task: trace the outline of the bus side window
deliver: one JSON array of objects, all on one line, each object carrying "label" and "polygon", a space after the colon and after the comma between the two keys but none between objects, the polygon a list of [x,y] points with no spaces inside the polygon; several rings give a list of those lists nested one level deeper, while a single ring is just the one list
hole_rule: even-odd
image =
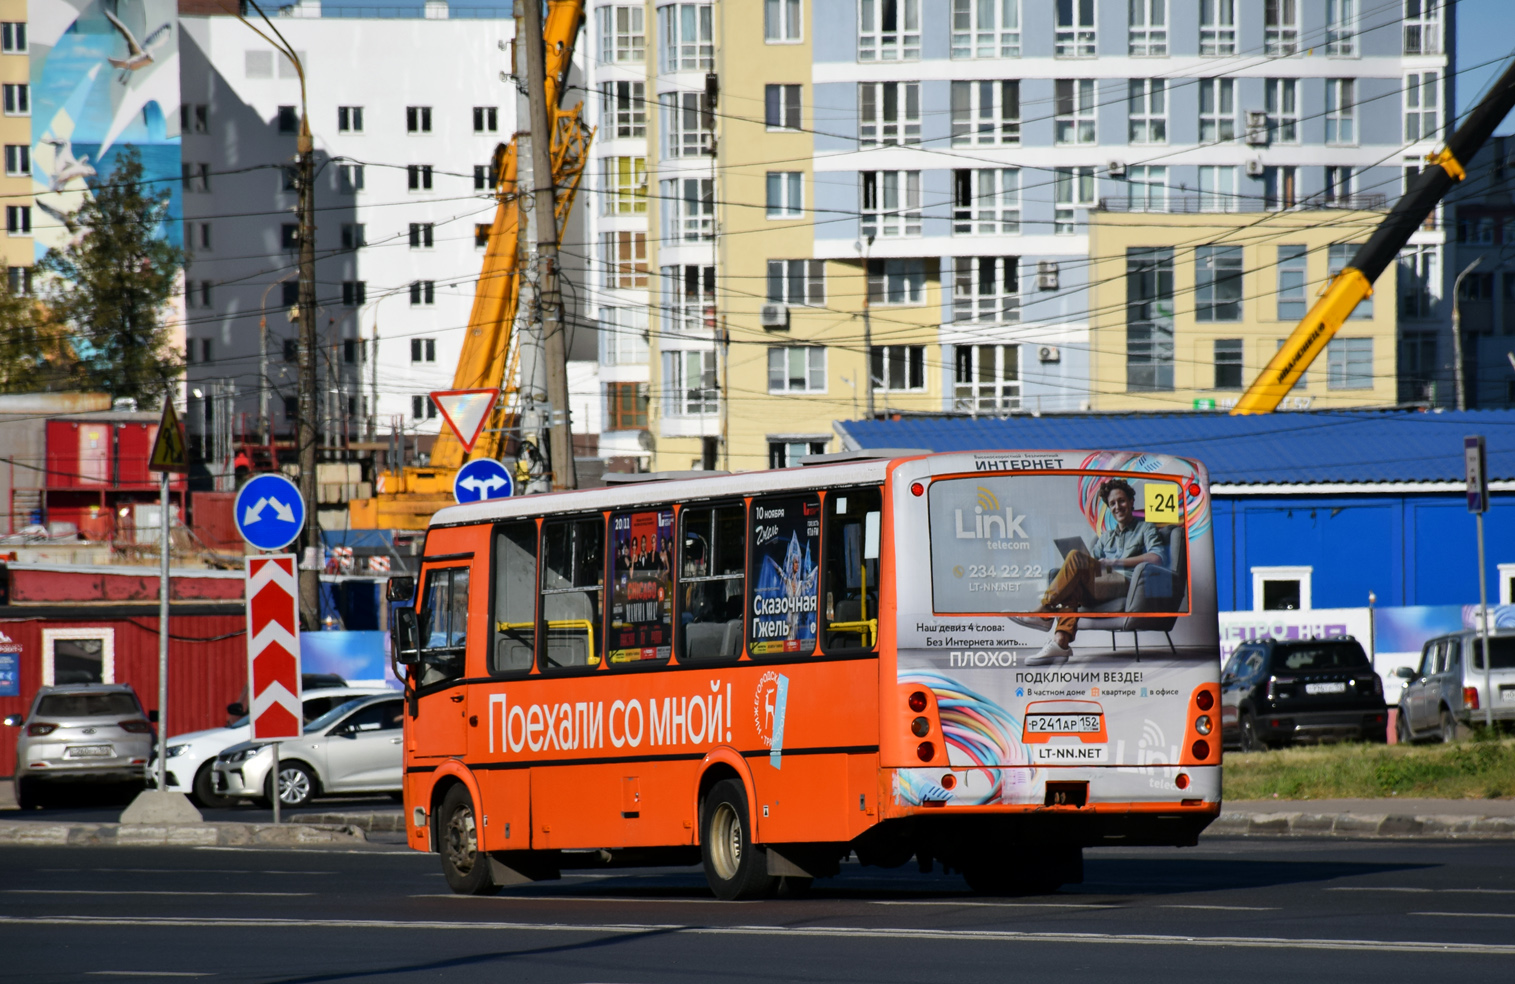
[{"label": "bus side window", "polygon": [[815,495],[754,499],[749,519],[751,542],[749,585],[751,617],[748,624],[748,653],[754,657],[811,656],[815,651],[818,626],[818,558],[820,542],[820,502]]},{"label": "bus side window", "polygon": [[422,652],[420,685],[425,686],[461,677],[464,673],[469,585],[469,567],[429,569],[422,594],[423,606],[419,616]]},{"label": "bus side window", "polygon": [[686,509],[682,510],[682,545],[679,589],[681,597],[677,643],[680,661],[736,659],[742,652],[743,606],[745,579],[746,514],[741,504]]},{"label": "bus side window", "polygon": [[495,674],[529,672],[533,663],[536,633],[536,587],[537,529],[534,520],[500,525],[495,532],[494,568],[495,588],[492,649],[490,671]]},{"label": "bus side window", "polygon": [[615,513],[610,517],[610,622],[607,632],[607,659],[612,664],[666,662],[671,653],[673,594],[674,514],[671,508],[644,511]]},{"label": "bus side window", "polygon": [[877,646],[878,634],[879,566],[882,505],[881,492],[876,488],[834,490],[826,499],[825,564],[822,586],[823,614],[825,621],[824,647],[827,652],[842,650],[868,650]]},{"label": "bus side window", "polygon": [[542,617],[546,634],[543,671],[599,665],[602,616],[604,566],[603,554],[604,518],[597,515],[591,518],[546,523],[544,527],[542,577]]}]

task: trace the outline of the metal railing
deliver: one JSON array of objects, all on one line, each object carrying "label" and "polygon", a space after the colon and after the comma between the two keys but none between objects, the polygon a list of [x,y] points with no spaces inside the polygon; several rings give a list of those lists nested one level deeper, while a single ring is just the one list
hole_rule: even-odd
[{"label": "metal railing", "polygon": [[1387,209],[1387,194],[1367,193],[1336,197],[1329,200],[1316,196],[1286,207],[1258,198],[1230,198],[1222,196],[1201,194],[1187,195],[1170,195],[1163,199],[1145,201],[1126,198],[1100,198],[1097,210],[1118,213],[1197,214],[1251,213],[1324,210],[1349,210],[1382,211]]}]

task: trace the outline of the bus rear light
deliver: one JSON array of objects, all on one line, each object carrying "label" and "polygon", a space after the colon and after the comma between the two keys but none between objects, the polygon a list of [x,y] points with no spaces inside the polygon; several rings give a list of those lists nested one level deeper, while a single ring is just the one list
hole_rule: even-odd
[{"label": "bus rear light", "polygon": [[1195,722],[1195,730],[1201,735],[1207,735],[1211,733],[1212,729],[1212,719],[1207,715],[1200,715]]},{"label": "bus rear light", "polygon": [[1194,799],[1181,799],[1181,807],[1198,807],[1203,805],[1203,800],[1196,798]]},{"label": "bus rear light", "polygon": [[1198,496],[1201,494],[1202,490],[1198,483],[1191,483],[1187,487],[1188,494],[1191,496]]},{"label": "bus rear light", "polygon": [[1190,780],[1186,773],[1179,773],[1175,779],[1175,784],[1178,789],[1183,790],[1188,788]]},{"label": "bus rear light", "polygon": [[1200,711],[1209,711],[1214,704],[1214,698],[1210,691],[1206,690],[1200,690],[1196,696],[1196,705]]},{"label": "bus rear light", "polygon": [[917,748],[917,755],[920,760],[924,762],[929,762],[934,758],[935,752],[934,744],[929,741],[922,741]]},{"label": "bus rear light", "polygon": [[910,488],[912,495],[919,497],[923,495],[925,490],[924,485],[920,482],[913,482]]},{"label": "bus rear light", "polygon": [[1208,742],[1202,738],[1194,742],[1191,747],[1191,751],[1194,758],[1198,760],[1204,760],[1208,758],[1210,753],[1210,747]]},{"label": "bus rear light", "polygon": [[950,790],[954,788],[956,784],[956,779],[954,775],[950,773],[942,775],[940,782],[941,786],[945,789]]},{"label": "bus rear light", "polygon": [[930,732],[930,722],[926,717],[922,716],[913,719],[910,726],[911,731],[916,737],[923,738],[927,736]]},{"label": "bus rear light", "polygon": [[1470,710],[1479,710],[1479,694],[1476,687],[1465,687],[1463,690],[1463,696],[1465,707]]},{"label": "bus rear light", "polygon": [[918,713],[922,712],[926,709],[928,701],[925,693],[921,691],[916,691],[911,693],[908,699],[908,705],[912,711]]}]

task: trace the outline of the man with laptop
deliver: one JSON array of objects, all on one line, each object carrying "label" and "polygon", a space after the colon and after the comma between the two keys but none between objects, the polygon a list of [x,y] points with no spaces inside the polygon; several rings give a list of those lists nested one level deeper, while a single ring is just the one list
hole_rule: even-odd
[{"label": "man with laptop", "polygon": [[1078,609],[1083,605],[1101,602],[1126,595],[1134,568],[1143,563],[1162,564],[1163,541],[1156,527],[1134,517],[1135,491],[1125,479],[1112,478],[1102,484],[1099,495],[1116,521],[1115,527],[1099,535],[1092,549],[1086,549],[1083,540],[1077,537],[1059,539],[1054,542],[1064,554],[1062,566],[1042,596],[1039,611],[1065,613],[1057,617],[1052,635],[1040,651],[1027,659],[1027,665],[1047,665],[1065,663],[1071,654],[1070,646],[1077,633]]}]

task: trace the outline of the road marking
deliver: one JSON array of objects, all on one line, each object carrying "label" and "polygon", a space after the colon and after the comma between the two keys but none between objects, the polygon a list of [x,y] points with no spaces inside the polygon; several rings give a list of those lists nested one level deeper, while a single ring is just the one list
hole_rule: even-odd
[{"label": "road marking", "polygon": [[209,972],[142,971],[115,970],[104,970],[100,971],[85,972],[87,976],[109,976],[150,977],[188,978],[214,976]]},{"label": "road marking", "polygon": [[1122,902],[1098,903],[1073,903],[1051,902],[1042,903],[1026,902],[1017,903],[984,901],[968,899],[960,900],[866,900],[869,904],[891,906],[960,906],[983,907],[1026,908],[1097,909],[1109,909],[1122,907],[1126,904]]},{"label": "road marking", "polygon": [[1445,893],[1515,895],[1515,889],[1452,888],[1443,888],[1437,889],[1421,887],[1381,887],[1338,886],[1325,888],[1329,891],[1389,892],[1410,893]]},{"label": "road marking", "polygon": [[1515,958],[1515,945],[1420,941],[1228,936],[1194,936],[994,930],[946,930],[836,926],[789,927],[776,925],[706,926],[679,924],[587,924],[496,922],[474,921],[248,918],[114,917],[75,915],[41,916],[0,916],[0,925],[55,925],[78,926],[273,929],[286,933],[293,930],[361,929],[429,931],[549,932],[600,935],[670,934],[791,938],[865,938],[938,942],[945,941],[991,943],[1049,942],[1056,943],[1138,945],[1213,948],[1217,947],[1491,955]]},{"label": "road marking", "polygon": [[266,847],[219,846],[203,845],[193,847],[193,850],[204,851],[255,853],[354,854],[369,856],[395,856],[411,857],[426,860],[427,854],[410,849],[384,850],[330,849],[315,845],[283,848]]},{"label": "road marking", "polygon": [[49,873],[93,873],[98,872],[131,873],[198,874],[264,874],[287,875],[333,875],[339,873],[332,871],[309,871],[258,869],[219,869],[185,868],[168,869],[152,868],[39,868],[32,870]]},{"label": "road marking", "polygon": [[317,894],[308,892],[247,892],[151,890],[128,890],[124,891],[104,890],[30,889],[8,889],[2,891],[7,894],[84,895],[109,897],[120,896],[192,896],[215,897],[305,897]]},{"label": "road marking", "polygon": [[757,904],[768,900],[742,900],[724,904],[714,898],[700,899],[678,898],[661,898],[573,896],[544,894],[540,895],[501,895],[480,897],[460,895],[453,893],[427,893],[410,895],[411,898],[443,898],[464,901],[483,898],[496,902],[505,901],[522,901],[535,903],[547,901],[634,903],[649,904],[684,904],[723,905],[727,904],[744,905]]},{"label": "road marking", "polygon": [[1498,918],[1515,919],[1515,913],[1493,913],[1426,911],[1409,913],[1410,915],[1448,917],[1483,918]]},{"label": "road marking", "polygon": [[1165,904],[1157,907],[1168,909],[1206,910],[1223,911],[1278,911],[1279,907],[1244,906],[1213,904]]}]

